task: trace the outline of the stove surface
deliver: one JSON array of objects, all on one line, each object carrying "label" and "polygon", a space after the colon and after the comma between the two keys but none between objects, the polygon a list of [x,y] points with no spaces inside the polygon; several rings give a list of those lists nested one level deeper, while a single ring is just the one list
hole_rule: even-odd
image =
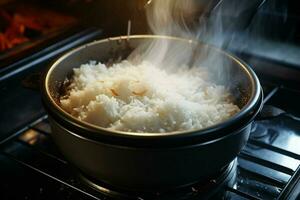
[{"label": "stove surface", "polygon": [[[27,81],[34,80],[37,72],[41,71],[54,57],[67,50],[82,43],[101,37],[101,33],[97,30],[84,30],[78,37],[68,38],[62,45],[58,45],[52,53],[53,57],[48,54],[35,60],[37,62],[23,64],[18,70],[7,73],[0,79],[1,108],[0,121],[0,199],[112,199],[106,192],[100,192],[81,181],[54,144],[51,137],[51,132],[46,114],[40,101],[39,91]],[[231,185],[226,185],[217,191],[225,190],[224,196],[217,198],[230,199],[300,199],[300,122],[300,112],[298,104],[300,100],[300,91],[289,89],[276,84],[266,82],[261,78],[266,100],[265,104],[281,109],[287,112],[274,117],[266,118],[257,118],[253,124],[251,136],[247,144],[236,160],[234,180]],[[179,199],[176,197],[164,197],[157,195],[154,199]],[[199,193],[198,188],[191,187],[188,192],[195,194]],[[137,194],[133,199],[148,199]]]}]

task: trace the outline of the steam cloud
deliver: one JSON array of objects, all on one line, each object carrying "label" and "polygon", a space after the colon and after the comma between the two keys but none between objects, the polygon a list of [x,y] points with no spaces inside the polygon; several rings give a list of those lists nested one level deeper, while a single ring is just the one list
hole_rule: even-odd
[{"label": "steam cloud", "polygon": [[[230,49],[240,52],[248,48],[252,48],[253,38],[257,39],[256,35],[263,35],[266,30],[264,28],[268,22],[261,20],[259,14],[261,10],[277,8],[274,4],[266,5],[265,0],[241,0],[237,1],[231,0],[216,1],[200,0],[149,0],[146,7],[146,13],[148,24],[153,34],[160,35],[174,36],[213,45],[218,48],[227,50]],[[138,53],[143,52],[140,56],[141,59],[150,61],[156,65],[168,69],[173,70],[183,65],[187,65],[191,67],[207,67],[213,76],[212,79],[222,82],[227,82],[230,78],[230,73],[226,66],[230,64],[228,60],[220,58],[219,52],[209,49],[202,49],[198,52],[197,48],[187,47],[186,42],[179,42],[175,43],[168,40],[155,40],[149,43],[144,43],[138,47],[131,57],[132,59]],[[258,12],[253,12],[253,10],[258,10]]]},{"label": "steam cloud", "polygon": [[173,36],[185,39],[187,39],[184,41],[175,42],[171,40],[159,39],[144,43],[137,48],[131,56],[132,60],[136,59],[135,55],[139,55],[139,59],[151,61],[156,67],[161,67],[170,71],[178,70],[178,68],[182,66],[197,67],[207,67],[213,76],[209,78],[225,83],[229,79],[228,72],[224,66],[230,64],[225,60],[221,58],[219,52],[209,48],[199,48],[199,46],[189,45],[186,40],[195,41],[201,41],[213,44],[219,47],[230,39],[224,37],[226,31],[228,27],[224,27],[224,23],[221,16],[223,10],[216,10],[212,12],[210,17],[206,17],[205,12],[201,16],[197,16],[199,7],[203,6],[199,1],[191,0],[153,0],[148,2],[146,10],[146,13],[148,24],[153,34],[158,35]]}]

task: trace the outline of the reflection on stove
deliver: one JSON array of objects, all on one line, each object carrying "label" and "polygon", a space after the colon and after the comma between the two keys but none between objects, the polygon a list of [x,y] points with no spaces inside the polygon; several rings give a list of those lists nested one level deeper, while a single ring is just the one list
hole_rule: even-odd
[{"label": "reflection on stove", "polygon": [[[250,138],[261,141],[266,143],[295,153],[300,154],[300,127],[299,122],[285,117],[279,117],[272,120],[267,120],[255,122],[254,127],[253,125],[252,132]],[[280,155],[262,148],[252,145],[248,145],[248,148],[252,149],[255,154],[264,158],[268,160],[271,160],[277,163],[295,170],[300,163],[300,161],[295,159],[289,157]]]}]

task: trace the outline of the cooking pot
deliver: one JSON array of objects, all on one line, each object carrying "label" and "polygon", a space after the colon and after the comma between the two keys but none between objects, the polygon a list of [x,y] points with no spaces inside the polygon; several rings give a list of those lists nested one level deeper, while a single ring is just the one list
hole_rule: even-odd
[{"label": "cooking pot", "polygon": [[[92,179],[97,180],[109,185],[128,190],[141,191],[166,190],[185,186],[208,179],[225,167],[234,160],[248,140],[252,121],[261,109],[263,102],[262,90],[258,78],[250,67],[237,58],[217,48],[204,44],[184,39],[165,36],[136,35],[111,38],[95,41],[72,50],[59,58],[50,66],[44,76],[42,90],[42,99],[49,116],[52,132],[52,137],[62,153],[68,161],[72,165],[79,171]],[[192,57],[197,58],[197,54],[206,51],[210,51],[228,63],[225,67],[230,81],[230,90],[235,96],[235,103],[242,109],[230,118],[223,122],[204,129],[162,133],[138,133],[117,131],[100,127],[78,120],[60,107],[59,98],[62,93],[64,80],[72,75],[72,69],[92,60],[107,62],[124,59],[140,44],[162,40],[175,44],[179,44],[185,48],[198,49]],[[223,84],[229,84],[227,79]]]}]

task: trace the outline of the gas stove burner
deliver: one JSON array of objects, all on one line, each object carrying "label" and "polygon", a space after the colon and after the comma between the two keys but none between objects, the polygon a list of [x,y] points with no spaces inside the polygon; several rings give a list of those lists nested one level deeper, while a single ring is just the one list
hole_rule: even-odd
[{"label": "gas stove burner", "polygon": [[135,199],[139,200],[156,199],[170,200],[177,199],[182,200],[205,199],[226,199],[226,187],[233,187],[236,179],[237,163],[236,159],[227,166],[222,169],[217,175],[206,181],[192,184],[191,185],[166,191],[148,192],[135,192],[117,188],[108,185],[91,179],[81,173],[79,175],[80,180],[87,185],[97,191],[103,194],[112,198],[121,199]]}]

